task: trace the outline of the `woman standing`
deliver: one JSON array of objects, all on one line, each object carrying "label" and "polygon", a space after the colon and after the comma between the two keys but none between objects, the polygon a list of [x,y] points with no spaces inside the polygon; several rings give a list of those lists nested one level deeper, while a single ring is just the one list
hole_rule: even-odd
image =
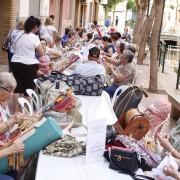
[{"label": "woman standing", "polygon": [[22,94],[27,95],[26,93],[26,89],[34,89],[35,85],[33,81],[37,76],[38,66],[39,62],[37,58],[37,56],[39,57],[43,56],[43,51],[41,43],[39,39],[39,38],[34,34],[38,32],[40,25],[40,20],[32,16],[26,20],[24,27],[24,31],[20,34],[17,37],[15,41],[15,50],[14,54],[12,58],[12,68],[13,74],[17,82],[17,86],[15,90],[15,93],[24,93]]}]

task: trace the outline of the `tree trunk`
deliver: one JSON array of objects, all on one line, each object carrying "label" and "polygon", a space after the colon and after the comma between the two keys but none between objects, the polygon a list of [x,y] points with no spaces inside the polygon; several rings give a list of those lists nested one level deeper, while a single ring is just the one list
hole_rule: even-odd
[{"label": "tree trunk", "polygon": [[137,16],[136,23],[133,34],[133,43],[137,44],[138,46],[140,38],[141,37],[140,34],[142,33],[140,33],[144,23],[145,17],[146,12],[147,8],[148,1],[146,0],[136,0],[137,12],[138,12]]},{"label": "tree trunk", "polygon": [[138,26],[139,26],[141,22],[140,23],[141,10],[140,8],[137,12],[136,21],[133,33],[133,43],[135,43],[136,45],[137,41],[137,36]]},{"label": "tree trunk", "polygon": [[148,35],[149,36],[152,29],[153,24],[154,20],[155,10],[155,0],[154,0],[150,15],[148,17],[145,21],[141,36],[141,38],[139,44],[139,49],[138,53],[137,64],[143,64],[143,61],[145,57],[145,52],[146,44],[148,39]]},{"label": "tree trunk", "polygon": [[146,9],[142,9],[141,15],[139,21],[140,22],[137,28],[137,32],[135,33],[137,33],[136,37],[137,39],[136,40],[136,44],[139,45],[140,40],[141,36],[141,32],[144,25],[146,12]]},{"label": "tree trunk", "polygon": [[158,47],[161,30],[163,15],[165,0],[160,0],[162,1],[156,0],[155,1],[155,18],[152,30],[150,46],[150,75],[149,90],[152,92],[157,91],[157,80],[158,70],[157,66],[158,58]]}]

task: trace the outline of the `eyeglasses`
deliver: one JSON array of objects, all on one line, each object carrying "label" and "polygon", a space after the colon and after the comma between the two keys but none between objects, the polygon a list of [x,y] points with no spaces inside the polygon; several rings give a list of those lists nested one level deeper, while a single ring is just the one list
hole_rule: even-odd
[{"label": "eyeglasses", "polygon": [[0,88],[10,93],[11,91],[8,89],[4,87],[0,86]]}]

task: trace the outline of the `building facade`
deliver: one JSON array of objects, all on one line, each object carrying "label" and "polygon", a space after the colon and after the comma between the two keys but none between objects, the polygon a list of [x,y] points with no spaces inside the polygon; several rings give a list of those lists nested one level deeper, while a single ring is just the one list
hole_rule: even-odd
[{"label": "building facade", "polygon": [[[8,33],[11,28],[15,27],[16,23],[16,0],[8,0],[4,1],[0,1],[0,15],[1,19],[0,32],[0,46],[2,47],[3,44],[6,37]],[[0,64],[7,64],[7,54],[4,50],[3,52],[1,47],[0,50]]]}]

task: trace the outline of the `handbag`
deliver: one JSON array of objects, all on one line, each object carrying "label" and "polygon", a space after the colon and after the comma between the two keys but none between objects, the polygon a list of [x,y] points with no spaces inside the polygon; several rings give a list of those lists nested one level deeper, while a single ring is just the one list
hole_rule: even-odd
[{"label": "handbag", "polygon": [[81,154],[85,152],[85,143],[82,141],[77,141],[76,138],[69,135],[65,135],[63,138],[56,141],[46,147],[44,151],[43,149],[43,153],[47,155],[51,155],[61,157],[70,158]]},{"label": "handbag", "polygon": [[105,151],[104,156],[109,162],[109,168],[119,171],[119,173],[127,174],[131,176],[132,176],[133,179],[138,180],[153,180],[155,179],[147,176],[141,175],[137,175],[134,173],[138,170],[140,162],[138,156],[136,152],[125,148],[113,147],[112,147],[107,150],[109,151]]},{"label": "handbag", "polygon": [[96,96],[100,96],[102,93],[104,86],[104,81],[100,74],[94,77],[86,77],[82,76],[79,74],[66,75],[56,71],[54,71],[50,74],[52,75],[45,75],[40,77],[39,80],[39,81],[43,82],[47,80],[51,81],[51,83],[53,83],[60,80],[65,82],[68,86],[73,88],[73,91],[75,95],[79,95]]},{"label": "handbag", "polygon": [[142,139],[149,130],[150,126],[150,123],[147,118],[136,109],[130,109],[122,115],[118,121],[113,125],[115,129],[117,134],[120,134],[129,136],[138,140]]},{"label": "handbag", "polygon": [[138,158],[137,153],[131,150],[125,148],[115,147],[110,147],[104,154],[105,158],[109,161],[109,166],[110,168],[118,171],[124,173],[132,175],[136,172],[139,167],[139,162]]},{"label": "handbag", "polygon": [[130,109],[135,108],[137,108],[144,94],[146,98],[148,95],[140,88],[136,86],[132,86],[128,88],[117,98],[116,102],[115,100],[114,108],[113,106],[116,115],[118,119],[122,116],[122,114]]},{"label": "handbag", "polygon": [[71,111],[67,113],[62,113],[50,110],[51,111],[48,111],[44,113],[43,114],[44,117],[50,117],[54,118],[57,124],[62,128],[63,128],[63,129],[68,127],[68,129],[72,128],[76,128],[80,126],[82,126],[82,117],[81,113],[77,110]]},{"label": "handbag", "polygon": [[38,83],[40,87],[40,91],[42,98],[42,104],[45,105],[46,105],[54,101],[57,97],[68,89],[69,89],[69,88],[65,82],[61,81],[56,81],[52,83],[51,81],[47,80],[43,82],[39,82],[38,80]]}]

